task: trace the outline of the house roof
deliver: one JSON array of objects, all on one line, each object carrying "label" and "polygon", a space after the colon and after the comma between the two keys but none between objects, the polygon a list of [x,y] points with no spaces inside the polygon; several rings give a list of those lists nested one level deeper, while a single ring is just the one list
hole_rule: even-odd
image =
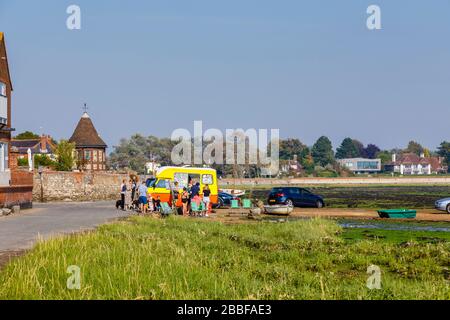
[{"label": "house roof", "polygon": [[431,165],[432,170],[438,170],[443,168],[443,162],[442,158],[436,157],[423,157],[423,158],[414,153],[405,153],[401,155],[400,155],[398,159],[394,162],[390,163],[390,165],[420,165],[418,164],[425,165]]},{"label": "house roof", "polygon": [[102,140],[94,126],[94,125],[89,115],[85,112],[81,118],[72,136],[69,140],[70,142],[75,143],[77,148],[87,148],[91,147],[96,148],[105,148],[107,147],[106,143]]},{"label": "house roof", "polygon": [[[6,50],[6,46],[4,38],[4,33],[2,32],[0,32],[0,48],[3,48],[4,53],[4,57],[6,65],[6,72],[8,79],[9,85],[11,89],[12,92],[13,90],[12,81],[11,79],[9,67],[8,62],[7,54]],[[2,57],[0,57],[0,64],[3,60]]]},{"label": "house roof", "polygon": [[[20,154],[27,154],[29,148],[30,149],[31,149],[32,154],[40,154],[42,150],[43,149],[41,144],[42,142],[41,138],[37,139],[32,139],[20,140],[12,139],[11,142],[11,146],[14,151]],[[46,154],[53,154],[54,151],[56,147],[51,141],[50,138],[47,138],[46,141]]]}]

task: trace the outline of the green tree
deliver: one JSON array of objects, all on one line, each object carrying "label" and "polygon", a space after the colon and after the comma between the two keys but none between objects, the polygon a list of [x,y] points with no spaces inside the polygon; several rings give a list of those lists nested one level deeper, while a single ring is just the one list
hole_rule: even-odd
[{"label": "green tree", "polygon": [[422,145],[415,141],[411,141],[408,143],[408,147],[404,150],[406,153],[413,153],[419,155],[424,152],[424,148]]},{"label": "green tree", "polygon": [[110,163],[113,168],[129,168],[139,173],[144,173],[146,163],[152,161],[158,162],[162,165],[171,165],[171,152],[176,143],[171,141],[169,138],[159,138],[152,136],[146,137],[139,134],[135,134],[128,139],[122,139],[119,145],[114,147],[114,149],[109,158]]},{"label": "green tree", "polygon": [[337,148],[336,157],[337,159],[354,158],[359,157],[360,155],[359,151],[353,140],[350,138],[345,138],[339,148]]},{"label": "green tree", "polygon": [[385,151],[381,151],[376,154],[376,158],[382,159],[381,160],[382,164],[384,164],[388,163],[392,161],[392,153],[389,151],[383,150]]},{"label": "green tree", "polygon": [[314,159],[315,163],[320,165],[320,166],[324,167],[329,164],[333,164],[334,162],[334,154],[331,141],[330,141],[328,137],[324,136],[321,136],[316,142],[313,146],[311,150],[311,154]]},{"label": "green tree", "polygon": [[22,140],[39,139],[40,137],[40,136],[30,131],[26,131],[22,133],[21,133],[14,137],[14,139],[18,140]]},{"label": "green tree", "polygon": [[352,141],[357,151],[357,156],[355,157],[365,157],[365,148],[363,143],[358,140],[354,139],[352,139]]},{"label": "green tree", "polygon": [[444,158],[446,163],[448,167],[448,172],[450,172],[450,142],[445,141],[441,143],[441,144],[438,148],[438,155]]},{"label": "green tree", "polygon": [[279,156],[281,160],[292,160],[296,154],[297,158],[298,156],[299,161],[305,157],[309,152],[309,148],[298,139],[287,139],[285,140],[281,140],[280,143],[279,152]]},{"label": "green tree", "polygon": [[40,166],[47,167],[55,167],[56,163],[48,156],[44,154],[45,155],[40,155],[38,154],[34,156],[34,167],[37,168]]},{"label": "green tree", "polygon": [[57,160],[54,166],[57,171],[71,171],[73,167],[74,163],[74,157],[75,143],[70,143],[69,141],[65,140],[61,140],[57,146],[55,153]]}]

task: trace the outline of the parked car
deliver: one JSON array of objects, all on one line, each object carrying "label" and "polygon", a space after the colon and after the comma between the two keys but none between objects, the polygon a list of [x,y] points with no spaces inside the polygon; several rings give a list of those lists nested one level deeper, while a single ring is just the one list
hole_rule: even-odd
[{"label": "parked car", "polygon": [[436,209],[441,211],[445,211],[450,214],[450,198],[444,198],[446,199],[441,199],[435,202],[435,207]]},{"label": "parked car", "polygon": [[213,204],[213,208],[217,209],[231,206],[231,200],[239,200],[239,198],[230,194],[223,192],[219,192],[218,195],[218,203],[214,205]]},{"label": "parked car", "polygon": [[314,207],[321,208],[325,206],[325,203],[322,197],[314,194],[308,190],[303,188],[293,187],[276,187],[278,188],[273,188],[269,195],[268,200],[268,204],[271,205],[283,204],[285,205],[301,207]]}]

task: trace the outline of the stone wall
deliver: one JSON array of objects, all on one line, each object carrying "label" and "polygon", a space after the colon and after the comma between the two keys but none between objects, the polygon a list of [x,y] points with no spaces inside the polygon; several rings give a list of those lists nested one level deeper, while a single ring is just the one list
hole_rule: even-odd
[{"label": "stone wall", "polygon": [[42,173],[42,180],[38,173],[34,174],[33,201],[41,201],[41,182],[44,201],[86,201],[109,200],[116,200],[120,198],[120,185],[124,179],[128,182],[130,178],[129,174],[121,174],[97,172],[93,173],[87,172],[55,172],[51,171]]}]

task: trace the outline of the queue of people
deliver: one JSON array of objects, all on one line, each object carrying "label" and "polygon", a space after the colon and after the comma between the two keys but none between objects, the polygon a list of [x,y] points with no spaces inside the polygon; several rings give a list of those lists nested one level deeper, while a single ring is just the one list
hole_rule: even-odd
[{"label": "queue of people", "polygon": [[[199,182],[190,181],[187,187],[180,189],[178,182],[174,182],[173,198],[175,202],[171,205],[181,208],[183,216],[204,216],[208,217],[212,211],[212,204],[210,198],[211,192],[209,186],[205,185],[202,190]],[[132,179],[128,183],[124,179],[120,187],[120,195],[121,197],[120,204],[116,205],[119,208],[124,211],[129,210],[138,211],[144,214],[149,213],[160,212],[161,208],[161,199],[158,195],[155,199],[151,193],[150,190],[147,186],[145,180],[141,183]],[[201,206],[205,209],[200,212],[194,212],[192,209],[192,203],[196,203],[198,208]]]}]

